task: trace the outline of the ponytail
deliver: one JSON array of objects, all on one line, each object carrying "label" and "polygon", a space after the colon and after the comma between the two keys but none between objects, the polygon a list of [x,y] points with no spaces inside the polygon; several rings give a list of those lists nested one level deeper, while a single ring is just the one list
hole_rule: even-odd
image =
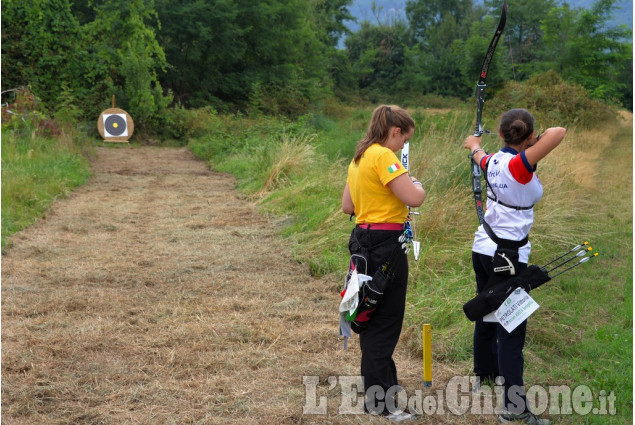
[{"label": "ponytail", "polygon": [[415,127],[414,121],[408,112],[396,105],[381,105],[375,109],[372,115],[370,123],[365,137],[358,142],[353,160],[355,164],[358,164],[365,151],[374,143],[383,144],[388,139],[391,127],[399,127],[404,133]]}]

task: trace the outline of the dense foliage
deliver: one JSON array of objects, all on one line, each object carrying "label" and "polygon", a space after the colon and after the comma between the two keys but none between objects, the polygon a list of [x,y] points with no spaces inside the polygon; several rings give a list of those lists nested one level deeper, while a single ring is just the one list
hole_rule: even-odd
[{"label": "dense foliage", "polygon": [[[41,100],[50,114],[70,110],[77,119],[93,120],[116,97],[117,105],[131,113],[139,130],[179,138],[179,131],[170,127],[186,118],[183,109],[208,106],[218,111],[239,111],[298,116],[334,94],[346,100],[393,101],[402,103],[428,95],[470,98],[488,44],[500,15],[500,2],[491,0],[478,4],[472,0],[407,0],[405,20],[382,21],[377,9],[375,22],[362,22],[359,30],[350,34],[344,23],[352,18],[348,9],[353,0],[149,0],[76,2],[71,0],[7,0],[2,3],[2,91],[27,85]],[[509,2],[508,22],[487,79],[492,93],[509,81],[522,81],[553,69],[566,81],[582,85],[594,98],[632,108],[632,46],[630,29],[607,27],[608,17],[615,12],[615,0],[598,0],[590,10],[571,9],[567,4],[552,0],[514,0]]]}]

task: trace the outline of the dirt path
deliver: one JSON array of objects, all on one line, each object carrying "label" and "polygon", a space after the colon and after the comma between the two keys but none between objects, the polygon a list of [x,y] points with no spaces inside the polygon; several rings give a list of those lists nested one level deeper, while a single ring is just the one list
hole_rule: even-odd
[{"label": "dirt path", "polygon": [[[356,339],[344,353],[337,332],[338,281],[311,279],[306,268],[294,261],[271,223],[255,212],[254,205],[235,191],[232,177],[211,171],[184,149],[120,147],[99,148],[92,179],[67,199],[56,202],[43,220],[14,237],[13,246],[2,259],[2,424],[180,424],[387,423],[376,417],[337,414],[341,399],[339,385],[329,388],[328,377],[358,374],[359,354]],[[318,396],[328,396],[328,415],[302,414],[307,398],[302,376],[319,376]],[[405,388],[412,392],[421,387],[421,362],[400,351],[395,355]],[[446,413],[422,418],[419,423],[478,423]],[[437,377],[451,372],[436,364]],[[495,423],[490,415],[479,423]]]}]

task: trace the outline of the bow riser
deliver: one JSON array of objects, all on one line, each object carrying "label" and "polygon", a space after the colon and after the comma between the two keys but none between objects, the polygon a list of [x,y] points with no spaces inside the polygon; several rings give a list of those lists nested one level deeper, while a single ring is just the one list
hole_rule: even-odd
[{"label": "bow riser", "polygon": [[476,118],[476,127],[475,131],[474,136],[479,137],[484,133],[482,122],[482,109],[485,101],[484,96],[485,89],[487,84],[482,84],[478,83],[476,90],[477,109]]}]

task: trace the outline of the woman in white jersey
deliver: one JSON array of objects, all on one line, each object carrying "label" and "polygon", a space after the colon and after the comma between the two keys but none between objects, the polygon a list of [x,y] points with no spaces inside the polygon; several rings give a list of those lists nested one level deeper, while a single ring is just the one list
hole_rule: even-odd
[{"label": "woman in white jersey", "polygon": [[392,356],[401,332],[404,315],[408,273],[407,257],[398,239],[403,233],[408,214],[408,206],[415,207],[420,206],[425,198],[425,192],[420,182],[410,177],[395,154],[413,136],[415,123],[407,111],[397,106],[381,105],[374,110],[365,138],[358,142],[355,155],[349,166],[347,180],[342,199],[343,213],[356,215],[356,226],[353,230],[349,242],[350,255],[365,252],[369,255],[368,273],[371,277],[383,263],[392,257],[394,266],[394,279],[389,283],[368,327],[360,333],[361,359],[361,368],[366,396],[366,412],[388,416],[389,419],[400,420],[406,419],[411,415],[396,412],[390,408],[397,404],[391,399],[398,387],[396,367]]},{"label": "woman in white jersey", "polygon": [[[478,292],[483,291],[487,282],[496,279],[493,262],[498,257],[497,248],[509,247],[516,272],[527,267],[531,246],[527,239],[534,220],[533,206],[542,198],[543,189],[540,181],[535,174],[537,163],[559,145],[567,131],[560,127],[550,128],[538,136],[534,136],[534,119],[528,111],[523,109],[513,109],[504,114],[501,119],[499,133],[505,145],[498,153],[488,155],[481,147],[481,137],[469,136],[463,146],[471,151],[474,161],[480,165],[486,178],[487,195],[488,199],[484,225],[479,226],[474,239],[472,254]],[[526,320],[509,334],[499,323],[484,322],[480,319],[475,322],[474,341],[474,374],[483,382],[500,376],[504,378],[505,396],[504,410],[499,417],[499,422],[520,421],[529,424],[547,425],[551,421],[537,418],[530,410],[525,397],[523,377],[524,358],[523,353],[526,331]]]}]

